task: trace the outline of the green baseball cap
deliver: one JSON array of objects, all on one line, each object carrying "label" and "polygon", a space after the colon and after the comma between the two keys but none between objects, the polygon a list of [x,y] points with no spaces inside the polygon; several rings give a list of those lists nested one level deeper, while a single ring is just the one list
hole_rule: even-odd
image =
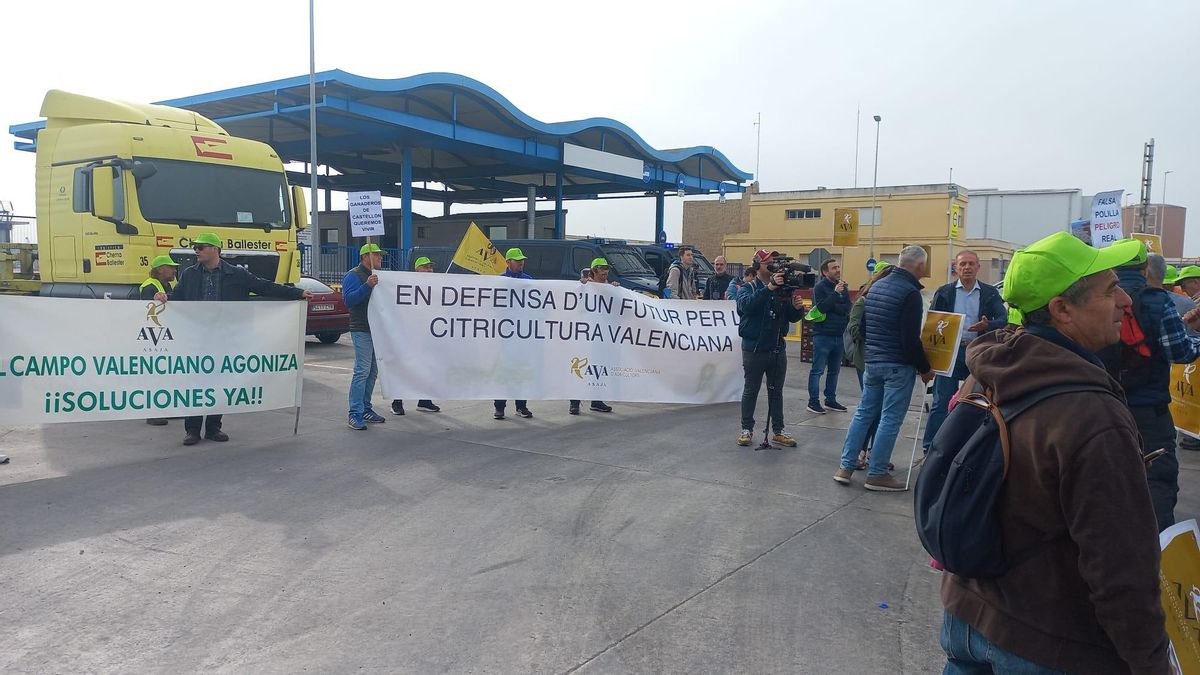
[{"label": "green baseball cap", "polygon": [[520,248],[513,247],[507,250],[505,256],[505,260],[524,260],[527,258],[523,253]]},{"label": "green baseball cap", "polygon": [[151,269],[157,268],[161,266],[173,266],[177,267],[179,265],[168,255],[158,255],[151,262]]},{"label": "green baseball cap", "polygon": [[202,233],[191,240],[193,246],[197,244],[201,244],[210,245],[221,249],[221,241],[219,237],[212,233]]},{"label": "green baseball cap", "polygon": [[1183,267],[1178,273],[1174,281],[1176,284],[1186,279],[1195,279],[1200,278],[1200,266],[1192,265]]},{"label": "green baseball cap", "polygon": [[383,253],[383,251],[377,244],[371,243],[367,243],[360,247],[360,256],[365,255],[369,253]]},{"label": "green baseball cap", "polygon": [[1146,264],[1148,259],[1148,253],[1144,241],[1132,238],[1127,238],[1115,241],[1113,244],[1127,242],[1135,242],[1138,250],[1137,254],[1134,258],[1119,266],[1142,266]]},{"label": "green baseball cap", "polygon": [[887,268],[892,266],[892,264],[886,261],[877,261],[872,274],[878,273],[883,270]]},{"label": "green baseball cap", "polygon": [[602,257],[597,257],[592,260],[590,266],[592,268],[600,267],[601,266],[608,267],[609,265],[608,261]]},{"label": "green baseball cap", "polygon": [[1097,249],[1087,245],[1066,231],[1059,231],[1015,252],[1004,280],[1003,299],[1024,314],[1045,307],[1051,300],[1081,278],[1128,264],[1137,258],[1140,242],[1133,240],[1120,240],[1105,248]]},{"label": "green baseball cap", "polygon": [[1175,267],[1167,264],[1163,284],[1169,286],[1174,285],[1176,282],[1180,271]]},{"label": "green baseball cap", "polygon": [[429,258],[424,256],[420,256],[414,263],[414,267],[417,268],[427,265],[432,265],[433,261]]},{"label": "green baseball cap", "polygon": [[814,305],[804,317],[805,320],[815,323],[823,322],[827,317],[827,315]]}]

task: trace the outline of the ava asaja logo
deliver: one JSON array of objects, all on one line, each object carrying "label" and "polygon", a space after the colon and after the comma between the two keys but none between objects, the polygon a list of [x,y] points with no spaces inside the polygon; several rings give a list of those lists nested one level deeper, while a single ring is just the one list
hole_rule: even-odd
[{"label": "ava asaja logo", "polygon": [[154,348],[165,342],[174,340],[170,328],[163,324],[162,315],[166,310],[167,304],[153,301],[146,305],[147,312],[146,317],[148,325],[141,327],[136,338],[138,342],[149,342]]},{"label": "ava asaja logo", "polygon": [[609,374],[607,366],[590,364],[586,357],[575,357],[571,359],[570,369],[577,378],[590,381],[598,381],[603,377],[609,376]]}]

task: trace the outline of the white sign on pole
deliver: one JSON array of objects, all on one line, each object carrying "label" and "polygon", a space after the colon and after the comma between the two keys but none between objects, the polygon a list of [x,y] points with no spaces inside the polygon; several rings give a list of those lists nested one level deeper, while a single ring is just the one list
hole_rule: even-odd
[{"label": "white sign on pole", "polygon": [[302,392],[305,302],[166,302],[0,296],[0,316],[21,317],[21,321],[0,321],[0,426],[250,412],[299,406]]},{"label": "white sign on pole", "polygon": [[384,232],[384,222],[381,197],[380,191],[348,192],[348,207],[352,236],[359,237],[382,236]]},{"label": "white sign on pole", "polygon": [[468,276],[382,271],[367,312],[385,398],[440,398],[464,400],[521,399],[592,399],[678,403],[714,403],[740,400],[743,381],[742,354],[734,303],[723,301],[674,302],[650,297],[608,284],[514,279],[496,276]]},{"label": "white sign on pole", "polygon": [[1097,193],[1093,198],[1091,210],[1091,225],[1092,245],[1098,248],[1104,248],[1123,237],[1120,202],[1124,194],[1124,189]]}]

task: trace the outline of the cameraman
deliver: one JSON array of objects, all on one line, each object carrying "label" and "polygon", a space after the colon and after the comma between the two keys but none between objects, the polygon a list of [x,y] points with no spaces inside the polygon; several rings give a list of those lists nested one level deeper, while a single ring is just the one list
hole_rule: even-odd
[{"label": "cameraman", "polygon": [[742,288],[737,297],[737,310],[740,317],[739,334],[742,338],[743,362],[745,381],[741,407],[742,429],[737,441],[740,446],[750,445],[755,423],[753,416],[764,373],[767,379],[768,393],[768,417],[774,432],[772,442],[794,448],[797,444],[791,435],[784,433],[782,389],[787,367],[784,337],[787,333],[789,324],[800,320],[803,314],[801,297],[794,295],[788,297],[779,293],[784,281],[784,273],[771,264],[780,253],[761,248],[755,255],[752,267],[757,276]]}]

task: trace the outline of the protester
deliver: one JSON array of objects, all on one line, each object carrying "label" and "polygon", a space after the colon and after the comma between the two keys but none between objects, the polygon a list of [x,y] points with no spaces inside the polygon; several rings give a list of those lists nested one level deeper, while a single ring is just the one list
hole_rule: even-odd
[{"label": "protester", "polygon": [[[144,300],[161,302],[166,301],[170,294],[178,265],[169,255],[161,255],[156,257],[151,261],[149,277],[140,286],[140,299]],[[147,424],[155,426],[163,426],[168,424],[168,418],[151,418],[146,420]]]},{"label": "protester", "polygon": [[[843,342],[847,347],[848,355],[856,369],[860,392],[864,389],[865,352],[865,337],[863,333],[863,318],[865,310],[866,295],[873,284],[889,274],[894,267],[885,261],[879,261],[876,266],[871,278],[862,286],[850,310],[846,332]],[[878,427],[879,417],[877,413],[872,420],[857,459],[856,470],[866,470],[869,447]]]},{"label": "protester", "polygon": [[[825,414],[827,409],[845,413],[848,409],[837,401],[837,385],[844,354],[843,334],[848,323],[851,301],[846,282],[841,278],[842,273],[840,261],[828,258],[820,264],[821,278],[812,289],[813,307],[825,316],[821,321],[810,322],[812,333],[812,363],[808,380],[808,411],[817,414]],[[823,370],[827,372],[824,393],[824,408],[820,399],[820,381]]]},{"label": "protester", "polygon": [[[416,272],[425,273],[432,273],[434,270],[434,264],[429,257],[422,256],[417,258],[413,265]],[[435,404],[430,400],[426,399],[420,399],[417,405],[418,410],[436,413],[440,411],[440,407]],[[392,414],[400,416],[406,415],[402,399],[394,399],[391,404],[391,408]]]},{"label": "protester", "polygon": [[[1181,317],[1197,307],[1196,302],[1180,292],[1176,292],[1173,287],[1177,284],[1180,271],[1173,266],[1166,264],[1166,273],[1163,281],[1163,285]],[[1178,431],[1176,436],[1178,449],[1193,451],[1200,451],[1200,439]],[[1192,336],[1200,336],[1200,332],[1187,325],[1187,335]],[[1148,278],[1148,284],[1153,285],[1153,281]],[[1154,255],[1148,256],[1148,260],[1152,260]]]},{"label": "protester", "polygon": [[[609,273],[609,264],[605,258],[599,257],[592,260],[588,275],[581,278],[581,282],[585,284],[590,281],[601,284],[609,284],[619,286],[618,282],[610,282],[608,277]],[[601,400],[591,400],[590,411],[608,413],[612,412],[612,407]],[[580,415],[580,400],[569,400],[569,415]]]},{"label": "protester", "polygon": [[1186,266],[1180,270],[1175,283],[1191,299],[1198,304],[1200,304],[1200,266],[1190,265],[1192,266]]},{"label": "protester", "polygon": [[1116,270],[1121,288],[1131,297],[1132,314],[1144,337],[1142,341],[1122,330],[1122,342],[1104,351],[1101,356],[1109,372],[1123,387],[1127,403],[1141,436],[1143,453],[1165,448],[1168,452],[1152,464],[1146,473],[1159,531],[1175,523],[1174,510],[1177,499],[1179,466],[1176,451],[1176,430],[1170,410],[1171,363],[1188,364],[1200,357],[1200,338],[1187,336],[1185,325],[1168,293],[1160,287],[1165,273],[1165,261],[1157,255],[1152,266],[1141,241],[1132,240],[1139,256]]},{"label": "protester", "polygon": [[376,271],[382,263],[382,250],[377,244],[369,243],[360,247],[360,264],[344,274],[342,290],[345,303],[350,308],[350,330],[355,356],[348,399],[349,403],[348,426],[355,430],[365,430],[367,423],[383,423],[387,420],[372,409],[371,400],[378,373],[378,367],[370,331],[368,307],[374,289],[378,283]]},{"label": "protester", "polygon": [[[506,270],[499,276],[522,279],[532,279],[532,277],[523,271],[524,263],[526,258],[520,248],[513,247],[507,250],[505,256]],[[516,412],[520,417],[528,419],[533,417],[533,413],[529,410],[526,400],[515,400]],[[494,400],[494,419],[499,420],[505,419],[506,400]]]},{"label": "protester", "polygon": [[923,308],[919,278],[923,277],[927,264],[927,253],[920,246],[908,246],[901,251],[897,268],[873,285],[865,303],[865,368],[863,397],[851,422],[842,452],[840,466],[833,479],[842,485],[849,485],[857,463],[856,459],[875,416],[879,415],[879,425],[874,437],[865,488],[874,491],[897,492],[908,488],[887,471],[896,438],[911,401],[914,377],[919,375],[923,383],[931,382],[933,375],[921,341]]},{"label": "protester", "polygon": [[976,339],[967,349],[969,371],[1000,407],[1053,386],[1083,386],[1097,389],[1064,393],[1041,400],[1007,425],[1011,452],[997,507],[1004,547],[1013,562],[1000,577],[972,580],[946,572],[940,592],[945,609],[940,643],[947,656],[946,673],[1169,673],[1167,636],[1159,582],[1159,545],[1134,420],[1121,401],[1121,388],[1105,372],[1094,352],[1119,340],[1120,317],[1132,300],[1118,285],[1113,268],[1130,260],[1137,248],[1121,242],[1096,250],[1062,231],[1015,253],[1006,276],[1003,298],[1023,313],[1024,329],[1005,328]]},{"label": "protester", "polygon": [[[196,255],[197,263],[183,270],[176,285],[169,295],[170,301],[247,301],[251,292],[260,296],[295,300],[311,298],[312,292],[293,287],[278,285],[268,280],[257,277],[245,269],[221,260],[221,240],[213,233],[203,233],[192,239],[192,247]],[[222,415],[188,416],[184,421],[185,433],[184,445],[194,445],[200,441],[202,426],[205,439],[224,443],[230,438],[222,430]],[[156,293],[155,298],[165,301],[166,296]]]},{"label": "protester", "polygon": [[965,355],[966,346],[981,333],[1006,327],[1008,310],[997,289],[978,280],[979,258],[973,251],[963,250],[955,258],[955,270],[958,277],[957,281],[943,285],[935,291],[930,307],[931,311],[963,313],[965,326],[958,348],[958,354],[952,376],[936,376],[933,385],[933,399],[923,439],[923,449],[927,453],[933,438],[946,419],[949,403],[960,383],[968,374]]},{"label": "protester", "polygon": [[708,279],[702,299],[711,300],[720,300],[725,299],[725,293],[729,285],[734,279],[733,275],[727,273],[727,263],[726,259],[723,255],[719,255],[712,262],[715,273]]},{"label": "protester", "polygon": [[697,285],[694,263],[694,253],[690,247],[681,247],[679,259],[672,262],[668,272],[666,286],[669,291],[671,298],[688,300],[697,299]]},{"label": "protester", "polygon": [[725,300],[737,300],[738,294],[742,288],[752,280],[755,276],[755,271],[750,267],[746,267],[743,271],[740,279],[736,277],[732,279],[726,289],[725,296]]},{"label": "protester", "polygon": [[755,424],[754,413],[760,388],[765,374],[768,391],[768,420],[773,430],[772,441],[789,447],[796,447],[797,443],[791,435],[784,432],[782,389],[786,374],[787,362],[785,337],[790,324],[802,319],[802,299],[796,294],[790,298],[780,297],[778,292],[784,279],[782,273],[769,271],[770,262],[780,253],[761,248],[755,255],[752,267],[756,275],[738,294],[737,309],[740,319],[738,332],[742,339],[742,357],[745,381],[741,405],[741,431],[737,440],[738,446],[750,445]]}]

